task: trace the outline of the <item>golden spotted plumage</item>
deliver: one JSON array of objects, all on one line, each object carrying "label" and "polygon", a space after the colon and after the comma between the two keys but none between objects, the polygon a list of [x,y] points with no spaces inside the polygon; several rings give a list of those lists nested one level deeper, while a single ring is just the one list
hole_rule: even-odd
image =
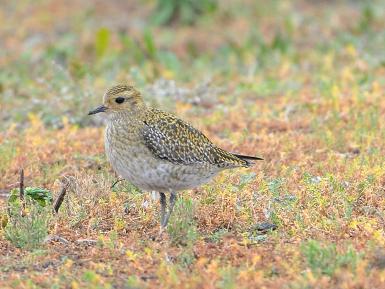
[{"label": "golden spotted plumage", "polygon": [[[207,182],[222,170],[239,167],[249,167],[253,161],[261,158],[230,153],[216,146],[201,132],[182,120],[171,114],[153,108],[149,108],[145,105],[139,92],[129,85],[118,85],[108,90],[104,96],[103,104],[89,114],[105,112],[108,118],[105,136],[105,144],[106,154],[113,168],[118,174],[143,190],[152,190],[160,192],[162,209],[161,227],[166,226],[176,198],[175,192],[196,187]],[[164,192],[171,192],[169,213],[165,213],[165,202]]]},{"label": "golden spotted plumage", "polygon": [[143,138],[147,147],[151,150],[155,157],[166,160],[176,164],[181,164],[190,165],[206,163],[212,165],[218,166],[220,168],[247,167],[252,163],[224,150],[214,145],[204,134],[187,123],[171,114],[156,109],[150,108],[143,116],[142,120],[144,124],[142,131]]}]

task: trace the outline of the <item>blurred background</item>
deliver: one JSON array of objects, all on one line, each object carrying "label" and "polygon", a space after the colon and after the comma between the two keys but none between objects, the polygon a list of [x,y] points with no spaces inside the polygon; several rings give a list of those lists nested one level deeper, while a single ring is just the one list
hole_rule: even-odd
[{"label": "blurred background", "polygon": [[[361,1],[357,0],[325,1],[271,1],[205,0],[201,1],[153,0],[108,1],[52,0],[0,1],[0,90],[1,104],[0,125],[2,129],[15,122],[20,125],[27,120],[30,113],[38,114],[46,125],[60,127],[63,115],[68,117],[69,121],[83,126],[99,122],[86,116],[87,111],[101,101],[102,95],[107,88],[117,83],[131,83],[142,90],[147,100],[171,111],[175,110],[175,101],[191,105],[191,109],[210,109],[215,106],[233,104],[242,98],[243,104],[269,98],[269,114],[287,116],[304,103],[332,95],[333,84],[340,80],[356,79],[358,94],[372,85],[373,75],[379,70],[383,72],[385,63],[385,1]],[[282,111],[276,111],[273,104],[284,97],[289,99]],[[377,73],[377,83],[384,83],[384,74]],[[331,78],[326,80],[325,73]]]},{"label": "blurred background", "polygon": [[[240,0],[112,0],[108,1],[54,0],[0,0],[0,288],[75,288],[303,288],[385,288],[385,97],[385,0],[331,0],[262,1]],[[218,146],[233,152],[261,156],[265,159],[249,169],[225,171],[209,184],[181,194],[168,230],[168,241],[159,242],[149,237],[159,233],[158,202],[124,181],[111,188],[116,177],[104,155],[102,119],[98,116],[90,117],[88,111],[101,103],[104,91],[117,83],[131,83],[142,92],[147,103],[176,114],[202,131]],[[70,185],[58,216],[52,219],[51,210],[30,210],[26,218],[17,209],[14,215],[7,214],[11,205],[7,198],[12,191],[17,201],[20,171],[23,167],[30,193],[47,195],[56,200],[65,182]],[[67,240],[47,243],[43,242],[48,234],[55,234]],[[40,253],[19,248],[41,248]]]}]

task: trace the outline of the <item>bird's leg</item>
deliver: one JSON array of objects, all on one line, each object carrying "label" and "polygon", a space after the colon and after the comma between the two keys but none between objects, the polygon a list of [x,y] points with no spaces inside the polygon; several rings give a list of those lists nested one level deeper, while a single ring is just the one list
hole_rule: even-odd
[{"label": "bird's leg", "polygon": [[169,201],[169,208],[167,214],[166,214],[164,222],[163,227],[166,227],[168,223],[170,217],[173,211],[174,206],[176,202],[177,196],[175,192],[171,192],[170,198]]},{"label": "bird's leg", "polygon": [[166,210],[167,202],[165,194],[162,192],[160,192],[160,197],[161,213],[161,221],[160,219],[161,227],[161,231],[166,226],[164,226],[166,215]]}]

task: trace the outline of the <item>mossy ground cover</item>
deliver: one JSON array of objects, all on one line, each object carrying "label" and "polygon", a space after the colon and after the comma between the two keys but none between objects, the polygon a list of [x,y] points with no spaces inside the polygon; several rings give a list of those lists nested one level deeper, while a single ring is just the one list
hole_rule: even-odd
[{"label": "mossy ground cover", "polygon": [[[58,214],[29,208],[21,218],[41,216],[46,222],[34,223],[38,230],[57,237],[38,245],[22,247],[8,235],[19,236],[6,225],[13,220],[8,215],[7,198],[0,198],[0,288],[343,288],[385,288],[385,191],[385,99],[385,6],[383,1],[258,1],[220,1],[206,14],[191,14],[198,19],[185,23],[170,19],[164,27],[153,20],[157,4],[153,1],[82,1],[20,0],[0,4],[1,29],[0,72],[0,188],[2,197],[19,185],[19,170],[25,169],[25,186],[47,188],[56,200],[64,182],[68,185],[67,194]],[[102,119],[87,117],[87,112],[100,102],[105,89],[115,84],[128,82],[138,86],[148,103],[175,113],[200,129],[219,146],[235,152],[263,156],[265,160],[251,168],[224,172],[211,183],[182,194],[164,240],[153,240],[159,229],[159,203],[150,193],[144,194],[125,181],[110,188],[116,177],[104,156]],[[273,225],[271,229],[263,230],[264,223]]]}]

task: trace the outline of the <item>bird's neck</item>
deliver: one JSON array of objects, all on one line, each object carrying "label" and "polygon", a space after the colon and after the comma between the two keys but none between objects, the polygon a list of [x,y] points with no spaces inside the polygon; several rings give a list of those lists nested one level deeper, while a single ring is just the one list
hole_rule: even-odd
[{"label": "bird's neck", "polygon": [[115,112],[114,113],[110,115],[109,120],[112,121],[133,121],[138,120],[142,118],[142,116],[146,114],[147,108],[144,104],[142,105],[133,107],[129,110],[123,110]]}]

